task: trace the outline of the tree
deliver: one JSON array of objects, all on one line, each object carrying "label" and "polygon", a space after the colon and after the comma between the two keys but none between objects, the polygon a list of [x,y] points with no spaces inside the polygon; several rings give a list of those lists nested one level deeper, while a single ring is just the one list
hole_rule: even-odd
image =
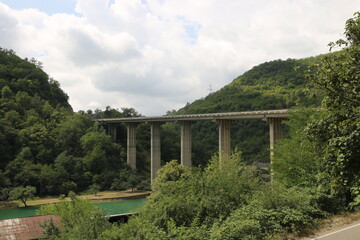
[{"label": "tree", "polygon": [[81,137],[80,140],[81,147],[85,155],[83,159],[85,164],[91,172],[96,173],[100,173],[106,169],[118,169],[121,162],[122,161],[118,159],[121,154],[121,150],[119,145],[112,142],[111,137],[103,132],[94,130],[96,131],[90,131]]},{"label": "tree", "polygon": [[21,187],[17,187],[11,190],[10,194],[10,198],[14,200],[21,200],[19,201],[23,202],[24,206],[27,207],[26,203],[28,199],[29,199],[33,198],[36,192],[36,188],[32,186],[28,186],[24,187],[20,186]]},{"label": "tree", "polygon": [[81,154],[80,139],[89,129],[94,124],[92,120],[89,116],[81,114],[75,114],[68,116],[66,120],[62,121],[59,125],[57,129],[57,147],[63,151],[65,150],[64,145],[69,154],[76,156]]},{"label": "tree", "polygon": [[94,196],[97,196],[97,194],[100,190],[100,186],[97,184],[93,184],[89,186],[89,192],[92,194],[94,194]]},{"label": "tree", "polygon": [[135,189],[135,187],[136,189],[141,180],[139,176],[134,174],[133,174],[129,176],[128,182],[132,190],[132,193]]},{"label": "tree", "polygon": [[274,178],[275,182],[283,184],[289,187],[295,186],[302,187],[316,187],[318,183],[319,166],[320,162],[319,160],[320,156],[319,152],[314,143],[307,135],[305,129],[310,120],[315,118],[319,114],[312,110],[301,109],[300,111],[292,111],[290,120],[289,120],[284,123],[288,126],[289,132],[289,137],[280,140],[275,147],[275,152],[271,167],[274,174]]},{"label": "tree", "polygon": [[0,170],[0,188],[5,188],[9,186],[10,185],[10,181],[9,178],[6,177],[4,172]]},{"label": "tree", "polygon": [[10,196],[10,190],[7,188],[0,188],[0,201],[6,202],[9,198]]},{"label": "tree", "polygon": [[316,66],[317,70],[315,73],[310,75],[313,81],[324,94],[323,106],[326,110],[320,118],[314,120],[308,125],[307,130],[317,144],[319,148],[323,150],[322,165],[325,174],[322,181],[330,183],[330,189],[331,193],[343,199],[343,203],[347,204],[356,200],[355,204],[360,204],[360,161],[360,122],[359,118],[360,110],[360,11],[354,14],[354,17],[346,21],[345,32],[345,40],[341,39],[333,43],[329,43],[330,51],[336,47],[344,48],[340,51],[331,53],[322,57],[320,63]]},{"label": "tree", "polygon": [[9,98],[13,96],[13,93],[9,86],[5,85],[7,86],[4,86],[1,90],[1,97],[4,98]]}]

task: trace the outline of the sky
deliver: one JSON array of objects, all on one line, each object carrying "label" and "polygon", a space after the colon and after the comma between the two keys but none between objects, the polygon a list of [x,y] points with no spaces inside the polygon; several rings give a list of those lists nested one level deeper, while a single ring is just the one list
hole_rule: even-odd
[{"label": "sky", "polygon": [[69,101],[74,110],[103,109],[107,106],[117,109],[132,108],[145,116],[163,115],[170,110],[176,110],[197,99],[205,97],[212,91],[217,91],[237,77],[255,66],[267,61],[281,59],[310,57],[328,52],[328,43],[343,37],[345,23],[356,11],[360,11],[360,0],[185,0],[0,0],[0,47],[14,50],[20,57],[34,58],[43,63],[43,70],[60,83],[61,87],[69,96]]}]

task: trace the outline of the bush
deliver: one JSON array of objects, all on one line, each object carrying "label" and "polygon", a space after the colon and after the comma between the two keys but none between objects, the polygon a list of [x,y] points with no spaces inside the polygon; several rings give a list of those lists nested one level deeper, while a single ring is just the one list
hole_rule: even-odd
[{"label": "bush", "polygon": [[147,180],[142,180],[137,186],[137,190],[146,191],[150,191],[151,189],[151,184],[149,179],[145,179]]},{"label": "bush", "polygon": [[44,225],[45,229],[53,229],[47,233],[49,234],[53,233],[55,236],[47,236],[52,238],[56,240],[57,236],[61,236],[61,239],[98,239],[101,235],[106,229],[110,228],[110,224],[104,214],[104,210],[100,208],[93,205],[90,200],[80,199],[75,196],[71,196],[71,201],[64,200],[57,204],[53,204],[47,205],[41,207],[38,213],[40,215],[47,215],[45,214],[55,215],[59,216],[61,225],[59,231],[54,230],[54,226],[48,225]]},{"label": "bush", "polygon": [[115,240],[124,239],[159,240],[163,240],[168,239],[165,232],[161,229],[157,227],[152,223],[143,218],[135,217],[130,219],[128,223],[123,225],[119,227],[115,225],[111,228],[103,232],[103,233],[100,239],[103,240]]},{"label": "bush", "polygon": [[196,168],[191,169],[183,166],[174,161],[167,163],[164,167],[159,170],[157,178],[153,181],[152,185],[153,191],[147,202],[140,211],[139,217],[149,222],[166,232],[168,237],[175,238],[197,239],[193,236],[205,236],[209,237],[209,234],[205,234],[218,219],[226,219],[232,211],[246,204],[252,199],[252,195],[259,189],[260,184],[256,175],[257,173],[253,167],[245,166],[241,161],[240,154],[236,153],[230,156],[224,157],[220,163],[218,157],[214,157],[208,167],[204,170]]},{"label": "bush", "polygon": [[218,236],[225,236],[220,239],[265,239],[274,236],[278,234],[286,236],[287,233],[300,233],[311,227],[316,223],[316,219],[324,214],[317,208],[311,193],[297,188],[288,188],[278,185],[276,186],[269,186],[258,192],[250,203],[232,212],[231,216],[224,221],[218,228],[213,228],[212,236],[214,240]]},{"label": "bush", "polygon": [[264,240],[264,233],[260,230],[262,230],[259,221],[255,220],[233,219],[236,216],[232,216],[230,219],[222,224],[215,224],[211,231],[211,235],[210,239],[215,240],[221,239],[224,240],[242,239],[243,240]]}]

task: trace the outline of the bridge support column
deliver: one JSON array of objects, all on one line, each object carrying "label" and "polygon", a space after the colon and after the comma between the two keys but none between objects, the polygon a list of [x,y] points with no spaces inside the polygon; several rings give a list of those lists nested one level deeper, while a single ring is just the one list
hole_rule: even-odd
[{"label": "bridge support column", "polygon": [[217,120],[217,122],[219,125],[219,154],[220,160],[221,162],[222,155],[230,155],[231,151],[231,134],[230,129],[231,131],[231,126],[232,120]]},{"label": "bridge support column", "polygon": [[151,124],[151,180],[155,179],[157,175],[157,171],[160,169],[161,165],[161,150],[160,131],[160,127],[161,123],[159,122],[154,122],[152,123]]},{"label": "bridge support column", "polygon": [[[270,165],[272,164],[274,155],[274,150],[276,142],[284,137],[284,130],[282,124],[283,118],[266,118],[266,120],[269,124],[270,145]],[[273,177],[274,173],[271,169],[270,173],[271,179],[271,183],[274,183],[274,179]]]},{"label": "bridge support column", "polygon": [[132,169],[136,169],[136,130],[138,123],[127,123],[127,163]]},{"label": "bridge support column", "polygon": [[190,167],[192,166],[192,157],[191,159],[192,153],[192,139],[191,128],[192,122],[190,121],[182,121],[180,122],[181,126],[181,163],[183,166]]},{"label": "bridge support column", "polygon": [[283,118],[268,118],[265,120],[269,123],[270,147],[270,160],[272,160],[274,152],[274,147],[277,141],[283,138],[284,136],[284,130],[282,124]]}]

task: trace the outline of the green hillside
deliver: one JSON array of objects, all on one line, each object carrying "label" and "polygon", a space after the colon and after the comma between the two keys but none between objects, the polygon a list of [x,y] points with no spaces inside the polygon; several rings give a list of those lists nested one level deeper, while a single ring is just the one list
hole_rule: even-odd
[{"label": "green hillside", "polygon": [[47,144],[44,134],[48,127],[46,126],[52,119],[52,114],[56,111],[72,112],[72,108],[68,102],[68,97],[60,88],[58,82],[49,78],[47,74],[41,69],[41,64],[33,60],[24,60],[15,55],[13,51],[0,48],[0,88],[1,92],[0,107],[0,139],[1,143],[0,150],[0,169],[6,166],[9,161],[13,160],[22,147],[31,144],[34,150],[33,153],[37,155],[42,159],[47,159],[49,151],[42,150],[29,140],[36,134],[39,138],[44,137],[36,144]]},{"label": "green hillside", "polygon": [[292,59],[284,60],[277,60],[264,63],[254,67],[240,76],[233,80],[233,82],[214,93],[210,94],[205,98],[197,100],[181,109],[176,114],[180,114],[237,111],[258,110],[275,109],[290,108],[295,106],[304,105],[308,106],[316,104],[318,101],[309,97],[307,93],[307,87],[308,81],[304,76],[310,64],[314,62],[316,58],[307,58],[299,60]]},{"label": "green hillside", "polygon": [[41,63],[33,59],[30,60],[26,59],[24,60],[20,58],[11,50],[0,49],[0,89],[3,89],[3,87],[8,86],[13,93],[23,92],[32,97],[38,96],[40,99],[45,100],[54,108],[59,107],[65,108],[71,111],[71,107],[68,101],[68,96],[60,87],[58,82],[50,78],[42,69]]},{"label": "green hillside", "polygon": [[123,149],[118,143],[113,143],[111,137],[105,134],[104,130],[97,124],[93,120],[94,115],[101,115],[105,117],[115,116],[122,117],[131,116],[137,113],[132,109],[125,109],[121,112],[108,108],[104,111],[74,113],[68,101],[68,97],[60,87],[58,82],[50,78],[42,69],[41,63],[33,59],[20,59],[13,50],[0,49],[0,200],[6,200],[9,196],[9,191],[16,187],[27,186],[36,187],[36,195],[59,194],[66,194],[70,191],[80,192],[92,187],[98,189],[112,189],[116,190],[129,188],[131,184],[137,184],[142,180],[137,176],[133,175],[123,160]]},{"label": "green hillside", "polygon": [[[309,90],[309,81],[305,76],[311,64],[315,62],[317,58],[313,57],[299,60],[292,59],[271,61],[259,65],[246,72],[218,91],[210,94],[204,98],[195,101],[190,104],[171,114],[187,114],[242,111],[257,110],[281,109],[305,106],[319,106],[320,98],[313,96]],[[262,121],[246,120],[233,123],[232,132],[232,149],[238,148],[243,154],[243,158],[248,162],[260,161],[264,162],[268,161],[268,125]],[[197,122],[193,128],[193,159],[195,164],[203,164],[218,150],[217,125],[212,122]],[[174,128],[176,128],[164,125],[164,129],[168,130]]]}]

